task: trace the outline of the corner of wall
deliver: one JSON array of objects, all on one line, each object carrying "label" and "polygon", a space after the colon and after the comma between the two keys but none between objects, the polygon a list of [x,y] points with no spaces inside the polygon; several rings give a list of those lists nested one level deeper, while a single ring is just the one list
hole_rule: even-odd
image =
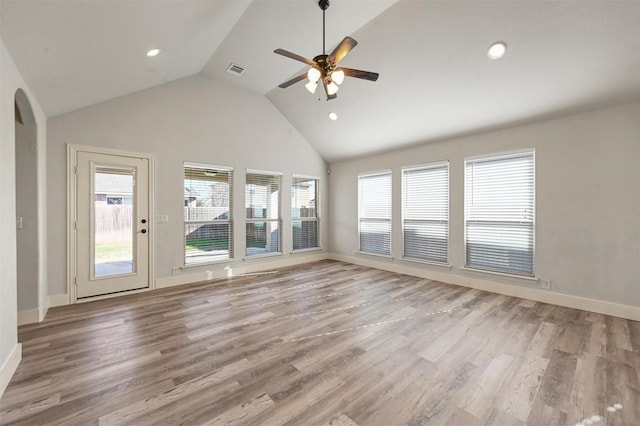
[{"label": "corner of wall", "polygon": [[362,257],[331,253],[327,256],[331,259],[373,268],[432,280],[446,283],[524,299],[602,314],[636,321],[640,321],[640,308],[633,306],[604,301],[550,291],[504,283],[451,273],[446,273],[426,270],[396,263],[388,263]]},{"label": "corner of wall", "polygon": [[22,358],[22,351],[21,344],[17,343],[8,358],[5,362],[0,369],[0,398],[1,398],[15,372],[17,369]]}]

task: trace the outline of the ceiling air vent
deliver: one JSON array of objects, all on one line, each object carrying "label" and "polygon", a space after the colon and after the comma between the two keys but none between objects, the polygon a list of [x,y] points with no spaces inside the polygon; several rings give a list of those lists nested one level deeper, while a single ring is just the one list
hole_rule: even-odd
[{"label": "ceiling air vent", "polygon": [[239,75],[243,73],[245,69],[238,65],[231,63],[226,70],[227,72],[232,74]]}]

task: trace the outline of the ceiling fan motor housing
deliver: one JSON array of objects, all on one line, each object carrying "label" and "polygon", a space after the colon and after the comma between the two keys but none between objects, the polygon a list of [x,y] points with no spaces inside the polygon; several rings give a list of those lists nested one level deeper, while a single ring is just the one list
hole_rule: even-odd
[{"label": "ceiling fan motor housing", "polygon": [[321,71],[323,78],[330,75],[332,71],[336,68],[335,64],[327,60],[328,55],[324,54],[323,55],[319,55],[313,58],[313,61],[317,64],[317,68]]}]

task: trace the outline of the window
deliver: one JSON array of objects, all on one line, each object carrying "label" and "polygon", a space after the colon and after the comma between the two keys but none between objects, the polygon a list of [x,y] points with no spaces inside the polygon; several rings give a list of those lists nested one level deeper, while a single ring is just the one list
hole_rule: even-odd
[{"label": "window", "polygon": [[523,275],[534,276],[534,204],[535,192],[534,169],[534,151],[529,151],[524,153],[466,160],[465,165],[465,234],[466,266],[479,269]]},{"label": "window", "polygon": [[378,173],[358,176],[359,184],[359,251],[366,253],[391,256],[391,223],[392,201],[392,174],[390,170]]},{"label": "window", "polygon": [[441,263],[448,263],[449,204],[449,169],[448,162],[442,162],[411,168],[402,169],[402,203],[403,257],[407,259]]},{"label": "window", "polygon": [[318,188],[319,184],[319,178],[299,177],[294,176],[292,180],[292,190],[291,188],[293,250],[298,250],[316,248],[320,248],[319,239],[319,229],[318,206],[319,192]]},{"label": "window", "polygon": [[214,262],[233,258],[232,196],[232,180],[233,172],[231,168],[190,163],[184,163],[184,231],[185,265],[189,265]]},{"label": "window", "polygon": [[246,219],[246,255],[251,256],[281,252],[281,219],[280,215],[281,187],[281,175],[264,172],[247,172],[246,177],[245,197]]}]

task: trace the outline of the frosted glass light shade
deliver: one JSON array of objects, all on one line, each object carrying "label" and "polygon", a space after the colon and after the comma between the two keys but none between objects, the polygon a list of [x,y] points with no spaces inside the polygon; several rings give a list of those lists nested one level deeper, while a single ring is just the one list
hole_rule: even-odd
[{"label": "frosted glass light shade", "polygon": [[335,82],[331,81],[327,86],[327,91],[328,95],[332,95],[336,93],[339,89],[339,87]]},{"label": "frosted glass light shade", "polygon": [[318,85],[317,82],[311,82],[311,81],[306,84],[305,83],[305,87],[310,93],[314,94]]},{"label": "frosted glass light shade", "polygon": [[314,83],[316,83],[321,76],[321,72],[317,69],[313,67],[311,67],[308,71],[307,76],[309,80],[309,82]]},{"label": "frosted glass light shade", "polygon": [[331,80],[337,84],[337,85],[341,85],[344,80],[345,76],[344,71],[340,69],[337,69],[331,73]]}]

